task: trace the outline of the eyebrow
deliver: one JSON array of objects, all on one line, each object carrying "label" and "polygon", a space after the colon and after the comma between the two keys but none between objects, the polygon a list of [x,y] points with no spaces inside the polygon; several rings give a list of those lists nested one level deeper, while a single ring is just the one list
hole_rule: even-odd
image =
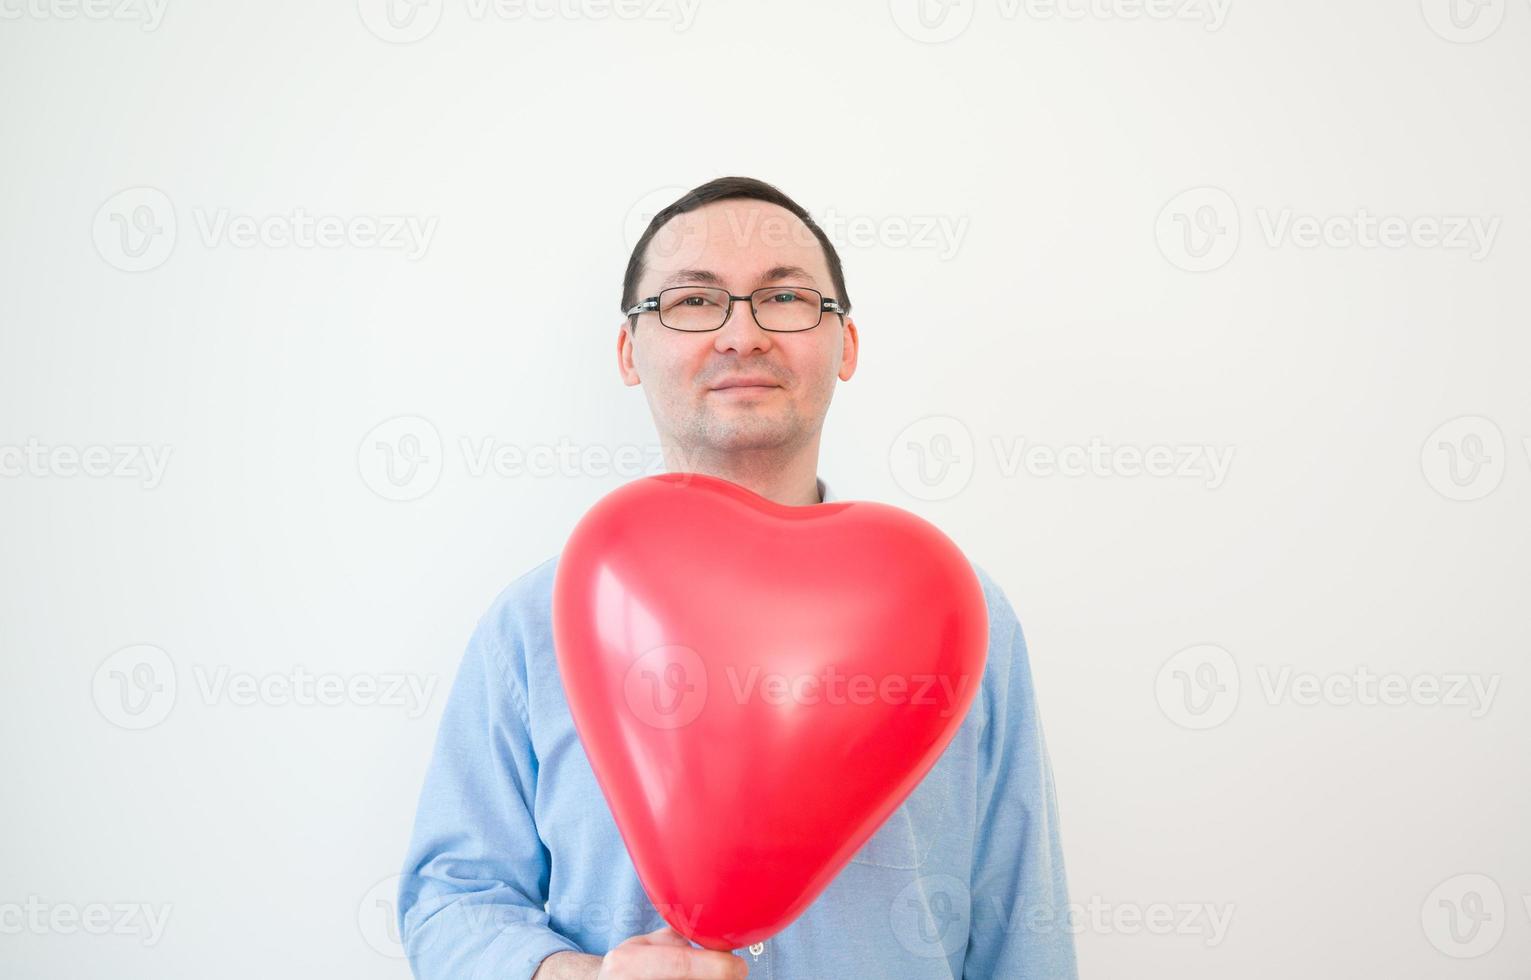
[{"label": "eyebrow", "polygon": [[[721,277],[709,270],[701,269],[683,269],[669,276],[659,284],[658,289],[662,290],[674,286],[688,284],[703,284],[721,287],[725,285]],[[788,265],[778,265],[766,271],[757,281],[760,286],[777,284],[778,280],[798,278],[803,279],[812,284],[817,285],[817,281],[812,274],[800,266]]]}]

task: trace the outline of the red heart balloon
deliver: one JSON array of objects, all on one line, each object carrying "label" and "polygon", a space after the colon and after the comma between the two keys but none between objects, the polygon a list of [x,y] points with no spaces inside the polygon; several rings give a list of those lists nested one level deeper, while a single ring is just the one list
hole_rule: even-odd
[{"label": "red heart balloon", "polygon": [[986,659],[988,622],[981,584],[964,554],[932,524],[893,506],[859,500],[798,507],[778,504],[732,482],[700,474],[671,473],[630,482],[598,501],[576,526],[556,566],[552,619],[559,669],[577,731],[648,898],[675,929],[704,947],[731,951],[771,937],[801,914],[920,782],[950,742],[977,693]]}]

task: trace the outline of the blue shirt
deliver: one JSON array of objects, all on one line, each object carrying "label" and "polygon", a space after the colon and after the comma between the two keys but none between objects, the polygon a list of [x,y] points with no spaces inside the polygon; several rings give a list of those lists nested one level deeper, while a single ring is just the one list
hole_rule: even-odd
[{"label": "blue shirt", "polygon": [[[550,622],[556,555],[519,577],[498,596],[472,635],[444,712],[421,797],[400,890],[399,915],[405,950],[419,980],[525,980],[553,952],[567,950],[601,955],[625,939],[666,925],[646,896],[573,725],[559,675]],[[738,953],[749,963],[751,980],[849,980],[853,978],[1063,980],[1077,975],[1053,783],[1020,625],[1004,594],[976,564],[989,613],[989,647],[981,688],[955,737],[926,777],[801,916],[773,938]],[[820,478],[821,500],[835,499]]]}]

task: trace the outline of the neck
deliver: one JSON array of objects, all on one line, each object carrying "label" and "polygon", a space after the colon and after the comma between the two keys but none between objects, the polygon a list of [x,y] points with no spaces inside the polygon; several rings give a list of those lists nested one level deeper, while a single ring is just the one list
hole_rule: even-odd
[{"label": "neck", "polygon": [[721,478],[742,486],[776,503],[791,506],[815,505],[821,502],[817,484],[818,440],[816,436],[809,445],[785,455],[778,448],[722,451],[704,448],[688,449],[666,445],[664,449],[666,468],[672,472],[692,472]]}]

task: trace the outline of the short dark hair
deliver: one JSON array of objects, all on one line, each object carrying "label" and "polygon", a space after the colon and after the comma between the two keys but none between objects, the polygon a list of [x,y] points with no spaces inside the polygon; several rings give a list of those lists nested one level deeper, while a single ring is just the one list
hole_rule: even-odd
[{"label": "short dark hair", "polygon": [[[634,247],[624,275],[621,309],[626,312],[639,302],[636,292],[645,268],[644,259],[648,245],[661,228],[673,218],[714,202],[732,199],[753,199],[780,206],[793,214],[805,224],[822,246],[836,295],[843,310],[849,312],[851,304],[845,284],[843,268],[839,255],[826,234],[803,207],[773,185],[754,178],[734,176],[717,178],[693,189],[655,215]],[[631,322],[636,326],[636,317],[630,317]]]}]

